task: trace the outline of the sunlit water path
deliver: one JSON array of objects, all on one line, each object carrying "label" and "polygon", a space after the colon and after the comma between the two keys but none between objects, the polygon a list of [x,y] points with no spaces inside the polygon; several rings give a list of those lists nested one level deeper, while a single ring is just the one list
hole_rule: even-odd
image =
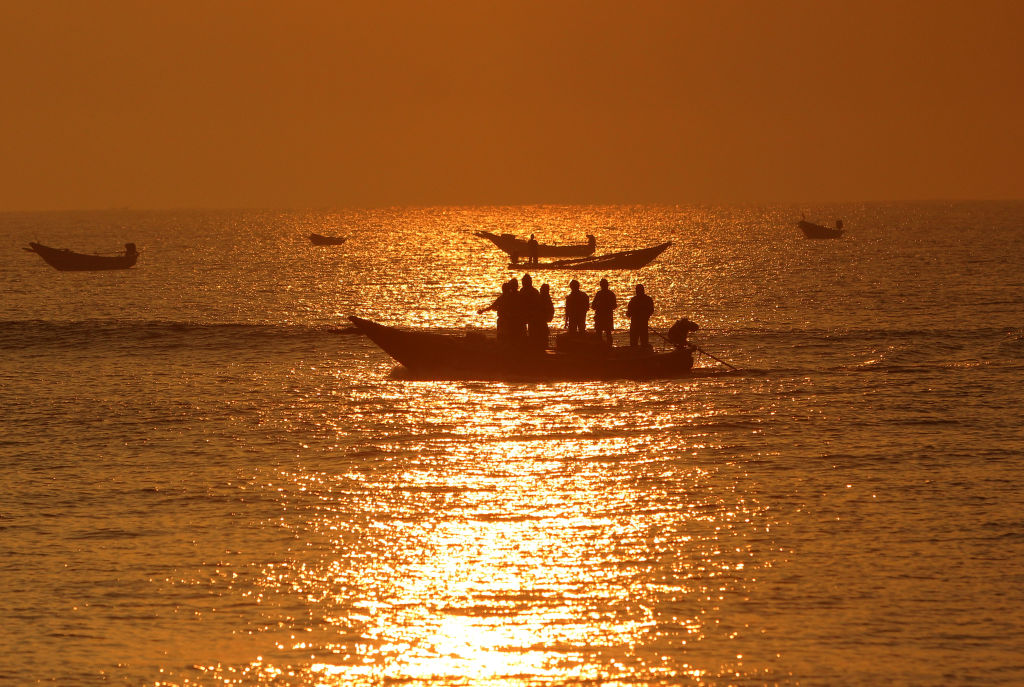
[{"label": "sunlit water path", "polygon": [[[748,208],[550,207],[404,210],[342,213],[72,213],[0,215],[0,584],[0,683],[326,685],[371,684],[1007,684],[1024,682],[1024,531],[1022,389],[1024,366],[1024,204],[985,203]],[[640,271],[607,274],[622,300],[639,280],[656,299],[658,329],[684,314],[701,323],[700,346],[745,370],[739,374],[653,382],[517,384],[403,381],[380,350],[346,330],[345,314],[440,330],[493,327],[493,315],[476,315],[510,273],[501,254],[469,233],[476,228],[537,234],[558,243],[597,233],[599,252],[676,241],[658,261]],[[131,240],[143,251],[137,267],[123,273],[58,273],[19,248],[30,240],[85,250],[111,250]],[[837,241],[807,241],[792,225],[801,212],[845,220],[849,236]],[[545,274],[559,301],[573,275],[592,293],[601,274]],[[341,248],[314,248],[303,237],[311,231],[351,236]]]}]

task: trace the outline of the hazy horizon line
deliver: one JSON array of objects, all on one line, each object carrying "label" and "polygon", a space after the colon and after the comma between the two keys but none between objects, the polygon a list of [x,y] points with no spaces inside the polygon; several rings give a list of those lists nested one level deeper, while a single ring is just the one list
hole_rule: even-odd
[{"label": "hazy horizon line", "polygon": [[980,198],[966,198],[952,198],[809,200],[660,202],[534,202],[510,203],[419,203],[380,205],[240,206],[224,205],[190,205],[145,207],[128,205],[99,207],[0,209],[0,214],[37,214],[131,212],[323,212],[444,209],[463,208],[586,207],[651,207],[655,208],[676,207],[717,207],[824,206],[859,204],[870,205],[897,204],[976,203],[1005,203],[1024,202],[1024,197]]}]

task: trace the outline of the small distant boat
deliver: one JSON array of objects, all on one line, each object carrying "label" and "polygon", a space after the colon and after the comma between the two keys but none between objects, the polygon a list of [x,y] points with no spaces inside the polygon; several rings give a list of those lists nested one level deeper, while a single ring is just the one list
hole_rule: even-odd
[{"label": "small distant boat", "polygon": [[30,242],[29,247],[23,249],[38,254],[41,258],[57,270],[66,271],[85,271],[126,269],[135,265],[139,254],[134,243],[126,243],[124,255],[107,255],[85,254],[74,252],[67,249],[56,249],[34,242]]},{"label": "small distant boat", "polygon": [[[588,234],[586,244],[559,245],[543,244],[538,243],[537,253],[538,257],[571,257],[592,255],[596,249],[596,236]],[[476,236],[488,240],[511,257],[523,257],[528,256],[529,252],[528,240],[516,238],[514,234],[507,233],[499,234],[481,230],[474,233]]]},{"label": "small distant boat", "polygon": [[688,348],[678,347],[673,350],[657,352],[645,347],[612,347],[598,343],[568,350],[544,351],[511,347],[478,333],[471,333],[461,336],[394,328],[351,315],[353,325],[407,370],[413,378],[430,379],[549,381],[558,380],[649,379],[691,376],[693,368],[693,352]]},{"label": "small distant boat", "polygon": [[337,237],[327,236],[315,233],[312,233],[307,237],[312,244],[324,246],[329,245],[341,245],[347,241],[347,237]]},{"label": "small distant boat", "polygon": [[656,246],[576,259],[568,259],[543,263],[514,262],[509,265],[509,269],[525,269],[540,270],[547,269],[570,270],[601,270],[638,269],[645,266],[651,262],[670,246],[673,242],[666,242]]},{"label": "small distant boat", "polygon": [[807,238],[836,238],[840,237],[844,234],[843,221],[838,219],[834,228],[829,227],[817,224],[801,219],[797,224]]}]

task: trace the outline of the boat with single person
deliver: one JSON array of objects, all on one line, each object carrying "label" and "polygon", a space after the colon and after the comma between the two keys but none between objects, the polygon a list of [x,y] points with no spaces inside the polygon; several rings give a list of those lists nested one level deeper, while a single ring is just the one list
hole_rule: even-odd
[{"label": "boat with single person", "polygon": [[347,237],[336,237],[323,235],[316,233],[312,233],[308,235],[309,241],[314,245],[324,246],[341,245],[347,241]]},{"label": "boat with single person", "polygon": [[459,335],[401,329],[384,325],[356,316],[349,316],[352,324],[403,367],[412,379],[449,379],[495,381],[507,380],[524,381],[573,381],[627,379],[657,379],[693,376],[693,349],[689,346],[679,346],[667,351],[656,351],[648,347],[612,347],[588,334],[573,337],[577,344],[554,350],[544,350],[502,343],[478,331]]},{"label": "boat with single person", "polygon": [[837,220],[834,228],[821,225],[810,222],[805,219],[801,219],[797,224],[807,238],[839,238],[844,234],[843,221]]},{"label": "boat with single person", "polygon": [[644,267],[651,262],[672,245],[672,242],[666,242],[652,247],[622,251],[603,255],[538,263],[514,261],[508,265],[510,269],[519,269],[542,270],[546,269],[567,270],[604,270],[637,269]]},{"label": "boat with single person", "polygon": [[29,247],[24,250],[38,254],[43,260],[56,269],[62,271],[86,271],[126,269],[135,265],[139,254],[134,243],[125,243],[125,250],[123,254],[110,255],[77,253],[68,249],[57,249],[34,242],[30,242]]},{"label": "boat with single person", "polygon": [[[558,245],[537,243],[537,257],[578,257],[592,255],[596,249],[596,236],[587,233],[587,243],[583,244]],[[517,238],[514,234],[508,233],[497,234],[482,230],[474,232],[476,236],[488,240],[501,250],[513,258],[517,257],[528,256],[530,251],[529,240]]]}]

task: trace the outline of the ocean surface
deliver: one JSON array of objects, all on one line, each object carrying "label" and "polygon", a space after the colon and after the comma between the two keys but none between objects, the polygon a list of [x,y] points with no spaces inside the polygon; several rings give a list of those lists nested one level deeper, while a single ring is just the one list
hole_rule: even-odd
[{"label": "ocean surface", "polygon": [[[263,685],[647,685],[1024,685],[1024,202],[743,207],[528,207],[401,209],[358,212],[112,212],[0,214],[0,684]],[[640,282],[655,299],[658,330],[685,314],[703,327],[693,338],[706,351],[742,369],[742,373],[663,381],[525,384],[403,381],[388,356],[348,328],[347,314],[436,331],[494,328],[494,314],[477,315],[511,274],[504,256],[472,231],[531,233],[548,242],[581,242],[594,232],[601,252],[674,241],[660,259],[640,270],[607,273],[544,272],[559,306],[574,275],[591,294],[605,275],[623,302]],[[31,241],[88,252],[118,251],[129,240],[142,252],[136,268],[110,272],[60,273],[21,248]],[[840,240],[807,240],[794,226],[801,213],[827,224],[842,217],[848,233]],[[309,245],[309,232],[350,237],[340,248]]]}]

